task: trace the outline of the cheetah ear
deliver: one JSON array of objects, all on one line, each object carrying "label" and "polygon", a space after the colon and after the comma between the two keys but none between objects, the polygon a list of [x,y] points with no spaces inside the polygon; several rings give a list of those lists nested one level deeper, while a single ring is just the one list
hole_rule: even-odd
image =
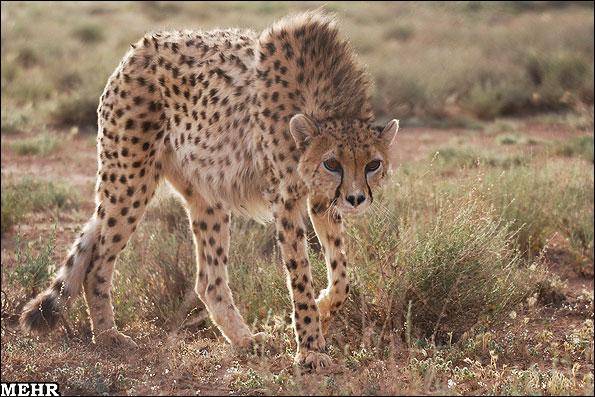
[{"label": "cheetah ear", "polygon": [[378,133],[378,137],[385,146],[389,147],[393,144],[399,128],[399,120],[393,119],[387,125],[384,129],[380,130],[380,128],[377,129]]},{"label": "cheetah ear", "polygon": [[289,125],[290,132],[298,145],[299,146],[304,146],[308,139],[314,135],[318,134],[318,128],[313,120],[309,117],[303,114],[295,114],[291,119]]}]

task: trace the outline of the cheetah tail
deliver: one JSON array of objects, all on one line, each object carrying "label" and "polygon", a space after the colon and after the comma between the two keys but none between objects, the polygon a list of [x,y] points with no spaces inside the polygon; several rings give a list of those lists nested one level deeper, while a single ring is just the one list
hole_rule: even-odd
[{"label": "cheetah tail", "polygon": [[23,330],[35,334],[43,334],[52,330],[57,324],[61,314],[78,295],[81,291],[85,276],[96,249],[100,226],[99,221],[94,216],[86,225],[80,236],[74,244],[64,264],[60,269],[50,287],[38,295],[26,304],[20,317],[20,323]]}]

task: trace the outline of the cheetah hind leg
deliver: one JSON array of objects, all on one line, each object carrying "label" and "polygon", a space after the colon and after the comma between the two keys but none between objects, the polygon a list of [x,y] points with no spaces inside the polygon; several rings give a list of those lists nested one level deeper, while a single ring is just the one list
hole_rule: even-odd
[{"label": "cheetah hind leg", "polygon": [[[115,262],[118,255],[125,247],[131,235],[135,230],[145,211],[146,206],[150,201],[157,187],[160,177],[159,172],[161,167],[160,162],[156,162],[154,166],[146,170],[142,177],[138,176],[127,183],[126,189],[109,180],[100,180],[98,187],[97,200],[100,204],[98,212],[100,223],[100,230],[99,240],[85,276],[83,285],[93,332],[93,339],[96,344],[108,347],[118,347],[137,348],[136,342],[116,329],[112,300],[112,279]],[[117,200],[109,199],[118,196]]]}]

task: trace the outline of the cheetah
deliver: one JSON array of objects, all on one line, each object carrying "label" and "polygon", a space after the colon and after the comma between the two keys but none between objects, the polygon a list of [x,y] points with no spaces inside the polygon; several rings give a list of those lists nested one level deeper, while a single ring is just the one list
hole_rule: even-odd
[{"label": "cheetah", "polygon": [[[24,308],[20,321],[25,331],[42,334],[55,327],[63,312],[82,291],[88,308],[95,344],[134,347],[136,342],[116,329],[111,296],[112,278],[116,259],[134,232],[159,184],[166,180],[180,196],[186,209],[193,234],[197,267],[195,291],[208,310],[211,319],[231,345],[242,349],[267,339],[264,333],[253,333],[234,304],[227,273],[231,214],[274,223],[293,307],[293,324],[297,346],[295,362],[315,369],[332,363],[325,353],[325,336],[330,321],[346,300],[349,288],[342,218],[363,213],[373,201],[373,192],[380,187],[389,169],[390,153],[398,128],[398,120],[391,120],[384,128],[376,126],[369,95],[370,79],[358,64],[349,43],[340,37],[335,19],[317,10],[284,18],[259,34],[248,30],[181,31],[152,33],[133,44],[108,81],[98,105],[98,167],[95,194],[96,209],[71,249],[50,287],[31,300]],[[316,296],[307,252],[306,227],[308,217],[323,249],[329,285]]]}]

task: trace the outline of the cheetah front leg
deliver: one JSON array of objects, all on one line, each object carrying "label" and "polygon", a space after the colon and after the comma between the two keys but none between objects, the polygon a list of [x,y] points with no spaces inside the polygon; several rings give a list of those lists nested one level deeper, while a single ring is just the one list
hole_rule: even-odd
[{"label": "cheetah front leg", "polygon": [[314,293],[310,266],[307,255],[304,218],[305,214],[305,202],[301,202],[291,199],[280,199],[273,206],[277,238],[286,270],[288,286],[292,300],[294,312],[294,328],[296,336],[297,346],[296,363],[314,368],[329,366],[331,362],[330,357],[323,353],[325,349],[325,340],[321,331],[320,317]]},{"label": "cheetah front leg", "polygon": [[327,333],[329,325],[332,315],[336,314],[346,299],[349,291],[349,284],[346,272],[347,264],[343,241],[343,226],[342,217],[334,208],[329,208],[329,204],[327,200],[313,197],[309,199],[309,212],[311,220],[320,243],[324,249],[328,283],[326,289],[322,290],[316,300],[319,308],[323,334]]}]

